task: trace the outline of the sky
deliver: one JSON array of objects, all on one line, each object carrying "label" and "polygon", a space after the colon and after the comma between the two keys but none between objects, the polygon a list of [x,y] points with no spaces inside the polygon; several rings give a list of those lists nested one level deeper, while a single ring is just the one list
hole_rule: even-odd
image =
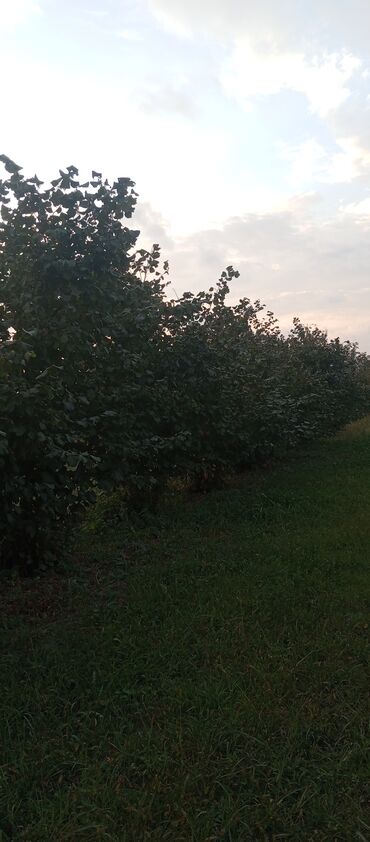
[{"label": "sky", "polygon": [[278,316],[283,332],[288,330],[295,315],[328,331],[329,335],[357,341],[361,350],[370,350],[370,0],[223,0],[0,0],[1,88],[1,151],[24,167],[25,175],[37,174],[45,180],[56,176],[60,167],[75,164],[84,178],[94,168],[109,178],[126,175],[134,180],[140,197],[132,226],[142,231],[138,246],[147,247],[157,241],[170,265],[170,294],[209,288],[229,263],[241,272],[232,285],[230,302],[245,296],[263,301]]}]

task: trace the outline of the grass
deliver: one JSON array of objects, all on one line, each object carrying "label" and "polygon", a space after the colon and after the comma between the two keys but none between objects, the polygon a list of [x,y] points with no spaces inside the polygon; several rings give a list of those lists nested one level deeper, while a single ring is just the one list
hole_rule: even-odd
[{"label": "grass", "polygon": [[74,565],[63,574],[4,587],[1,617],[0,842],[74,842],[96,840],[199,842],[266,840],[370,840],[369,629],[370,563],[370,423],[368,419],[282,466],[246,476],[227,489],[204,496],[174,496],[165,502],[157,521],[130,536],[125,525],[114,525],[102,535],[86,532],[79,536]]}]

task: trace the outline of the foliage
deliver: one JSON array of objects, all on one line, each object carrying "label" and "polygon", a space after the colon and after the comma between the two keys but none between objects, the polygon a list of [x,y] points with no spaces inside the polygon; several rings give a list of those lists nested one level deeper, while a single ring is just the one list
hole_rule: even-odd
[{"label": "foliage", "polygon": [[53,557],[53,535],[56,525],[64,522],[78,502],[77,488],[84,468],[92,461],[89,455],[83,452],[78,432],[70,421],[64,385],[57,372],[51,371],[46,378],[39,375],[34,379],[27,378],[27,368],[33,357],[33,353],[21,339],[3,346],[0,356],[0,395],[1,405],[0,458],[2,480],[0,493],[1,511],[1,554],[3,563],[9,566],[17,563],[24,572],[30,569],[36,560],[46,561]]},{"label": "foliage", "polygon": [[368,404],[367,360],[352,344],[329,340],[320,330],[306,328],[297,320],[290,336],[284,339],[271,312],[245,298],[233,307],[225,303],[230,283],[238,273],[229,266],[213,289],[195,295],[187,292],[177,301],[167,299],[165,279],[159,268],[160,249],[135,251],[138,233],[124,224],[134,211],[136,199],[133,181],[120,177],[111,185],[94,171],[90,180],[81,185],[76,167],[68,167],[46,188],[37,177],[25,179],[18,166],[4,156],[0,157],[8,174],[0,183],[0,466],[2,473],[0,528],[0,564],[30,567],[48,558],[53,547],[55,530],[67,523],[73,511],[90,500],[94,490],[124,488],[126,497],[139,508],[172,477],[183,477],[198,488],[221,480],[223,475],[255,463],[311,437],[328,433],[365,410]]}]

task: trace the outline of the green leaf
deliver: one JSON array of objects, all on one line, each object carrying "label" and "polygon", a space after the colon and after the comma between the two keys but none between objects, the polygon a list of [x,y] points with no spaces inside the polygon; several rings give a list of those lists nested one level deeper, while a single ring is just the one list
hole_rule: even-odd
[{"label": "green leaf", "polygon": [[16,174],[21,171],[22,167],[19,166],[13,161],[4,154],[0,155],[0,161],[4,164],[6,171],[12,174]]}]

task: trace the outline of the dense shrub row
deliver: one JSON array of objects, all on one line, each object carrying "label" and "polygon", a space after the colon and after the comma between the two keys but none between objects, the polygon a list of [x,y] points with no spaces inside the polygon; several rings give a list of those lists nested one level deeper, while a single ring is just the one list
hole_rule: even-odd
[{"label": "dense shrub row", "polygon": [[0,454],[1,485],[0,534],[0,565],[19,565],[25,569],[54,555],[55,534],[77,508],[91,500],[96,490],[123,487],[134,504],[156,493],[172,476],[201,487],[303,441],[332,431],[369,408],[368,359],[351,344],[329,339],[321,330],[305,328],[297,319],[290,335],[284,339],[271,313],[245,298],[235,306],[226,305],[229,284],[237,273],[229,266],[209,292],[186,293],[177,301],[166,298],[166,283],[159,269],[159,249],[134,251],[138,234],[123,223],[133,213],[136,197],[131,180],[120,178],[111,186],[96,172],[87,184],[80,184],[76,167],[69,167],[47,188],[36,178],[25,180],[15,163],[2,156],[7,175],[0,183]]}]

